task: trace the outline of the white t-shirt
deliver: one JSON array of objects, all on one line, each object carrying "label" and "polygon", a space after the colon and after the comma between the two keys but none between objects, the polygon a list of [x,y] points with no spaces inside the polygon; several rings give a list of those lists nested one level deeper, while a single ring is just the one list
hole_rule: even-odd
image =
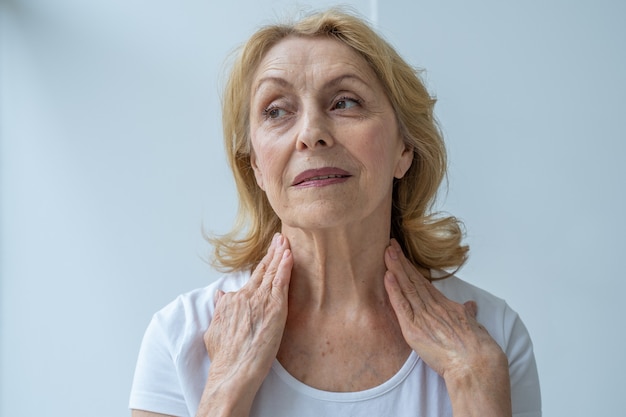
[{"label": "white t-shirt", "polygon": [[[250,272],[239,272],[226,275],[208,286],[182,295],[155,314],[145,333],[138,359],[130,399],[130,408],[183,417],[195,417],[209,371],[210,362],[202,339],[214,313],[214,297],[217,290],[236,291],[250,278]],[[289,374],[276,360],[255,398],[250,417],[325,417],[335,416],[370,417],[374,416],[417,417],[439,417],[452,416],[450,401],[443,379],[422,361],[413,351],[398,373],[379,386],[360,392],[327,392],[307,386]],[[455,277],[450,277],[442,280],[434,281],[434,285],[448,298],[460,303],[473,299],[478,305],[477,319],[503,349],[509,360],[512,394],[513,414],[517,417],[541,417],[541,403],[538,377],[531,340],[525,327],[516,313],[500,299]]]}]

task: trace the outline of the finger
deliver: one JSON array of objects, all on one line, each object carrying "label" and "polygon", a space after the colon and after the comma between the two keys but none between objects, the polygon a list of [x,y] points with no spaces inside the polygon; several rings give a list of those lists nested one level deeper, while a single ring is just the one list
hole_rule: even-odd
[{"label": "finger", "polygon": [[464,305],[466,309],[471,316],[471,317],[475,319],[477,315],[477,304],[475,301],[471,300],[466,302],[465,301]]},{"label": "finger", "polygon": [[286,238],[282,234],[278,234],[274,242],[274,249],[271,260],[266,269],[260,286],[269,289],[272,287],[275,278],[280,265],[283,261],[283,259],[285,252],[288,248],[288,244]]},{"label": "finger", "polygon": [[215,308],[218,304],[220,300],[225,293],[225,292],[220,289],[219,288],[216,292],[215,297],[214,306]]},{"label": "finger", "polygon": [[415,267],[406,257],[401,247],[396,239],[391,239],[390,244],[391,248],[395,250],[395,255],[392,259],[396,260],[399,265],[404,271],[407,275],[415,284],[424,285],[430,282],[415,268]]},{"label": "finger", "polygon": [[384,278],[384,284],[392,306],[400,323],[403,324],[406,322],[412,322],[414,317],[414,311],[412,305],[405,295],[395,275],[390,271],[386,271]]},{"label": "finger", "polygon": [[275,275],[272,281],[272,293],[278,295],[286,300],[288,296],[289,285],[291,276],[291,272],[293,265],[293,257],[290,249],[286,249],[283,254],[278,267]]},{"label": "finger", "polygon": [[405,256],[398,242],[394,239],[391,240],[391,245],[396,251],[398,261],[412,283],[421,299],[422,299],[424,303],[428,303],[433,300],[439,302],[445,302],[449,300],[438,290],[432,284],[429,280],[425,278]]},{"label": "finger", "polygon": [[255,288],[259,287],[274,256],[276,243],[278,242],[279,233],[276,233],[273,237],[267,252],[263,258],[254,270],[249,281],[247,285],[249,285]]},{"label": "finger", "polygon": [[[386,249],[385,262],[388,269],[393,275],[407,300],[411,302],[414,310],[416,310],[424,307],[425,299],[423,299],[421,292],[427,292],[424,290],[419,288],[415,282],[419,280],[419,277],[411,278],[410,274],[419,274],[421,278],[421,274],[413,267],[411,271],[410,265],[404,266],[402,261],[403,255],[393,244]],[[408,274],[406,270],[410,271]]]},{"label": "finger", "polygon": [[400,259],[400,255],[396,248],[392,245],[387,247],[385,254],[385,263],[388,269],[391,273],[403,292],[410,291],[414,287],[405,271]]}]

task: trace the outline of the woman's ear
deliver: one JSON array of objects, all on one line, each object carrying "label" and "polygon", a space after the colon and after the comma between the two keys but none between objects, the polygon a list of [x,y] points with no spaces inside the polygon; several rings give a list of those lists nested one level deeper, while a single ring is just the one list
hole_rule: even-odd
[{"label": "woman's ear", "polygon": [[262,173],[257,164],[256,157],[254,151],[251,151],[250,156],[250,163],[255,175],[256,180],[259,187],[264,191],[265,191],[263,182],[263,178]]},{"label": "woman's ear", "polygon": [[414,158],[414,147],[406,142],[402,142],[404,143],[404,147],[401,154],[399,159],[396,165],[396,168],[394,174],[394,178],[400,179],[404,176],[411,166]]}]

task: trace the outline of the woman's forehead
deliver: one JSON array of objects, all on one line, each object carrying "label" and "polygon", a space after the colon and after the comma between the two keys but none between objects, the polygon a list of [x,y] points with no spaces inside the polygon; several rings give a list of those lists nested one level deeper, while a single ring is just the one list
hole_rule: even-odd
[{"label": "woman's forehead", "polygon": [[313,81],[325,83],[332,79],[347,79],[351,77],[361,80],[366,83],[376,82],[377,78],[367,62],[361,55],[348,46],[337,40],[321,37],[308,38],[298,37],[289,37],[280,41],[267,52],[261,61],[252,79],[252,92],[256,91],[262,83],[269,80],[280,83],[308,77],[315,77]]}]

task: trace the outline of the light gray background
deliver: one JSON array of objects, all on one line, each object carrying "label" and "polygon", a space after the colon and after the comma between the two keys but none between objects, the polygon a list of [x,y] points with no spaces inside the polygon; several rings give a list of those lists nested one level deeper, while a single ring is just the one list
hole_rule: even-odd
[{"label": "light gray background", "polygon": [[[0,0],[1,268],[1,416],[128,416],[126,405],[141,336],[152,314],[180,293],[208,283],[217,276],[201,259],[211,250],[202,238],[201,230],[227,231],[236,208],[236,197],[222,151],[219,102],[220,81],[226,55],[259,25],[298,8],[288,1],[134,0]],[[625,192],[626,2],[605,0],[447,1],[355,0],[350,3],[375,24],[412,64],[427,69],[426,81],[439,100],[437,111],[450,148],[450,188],[440,207],[465,220],[472,257],[460,276],[506,299],[523,317],[534,339],[546,416],[622,416],[624,353],[623,294],[626,288],[623,268],[626,202]]]}]

